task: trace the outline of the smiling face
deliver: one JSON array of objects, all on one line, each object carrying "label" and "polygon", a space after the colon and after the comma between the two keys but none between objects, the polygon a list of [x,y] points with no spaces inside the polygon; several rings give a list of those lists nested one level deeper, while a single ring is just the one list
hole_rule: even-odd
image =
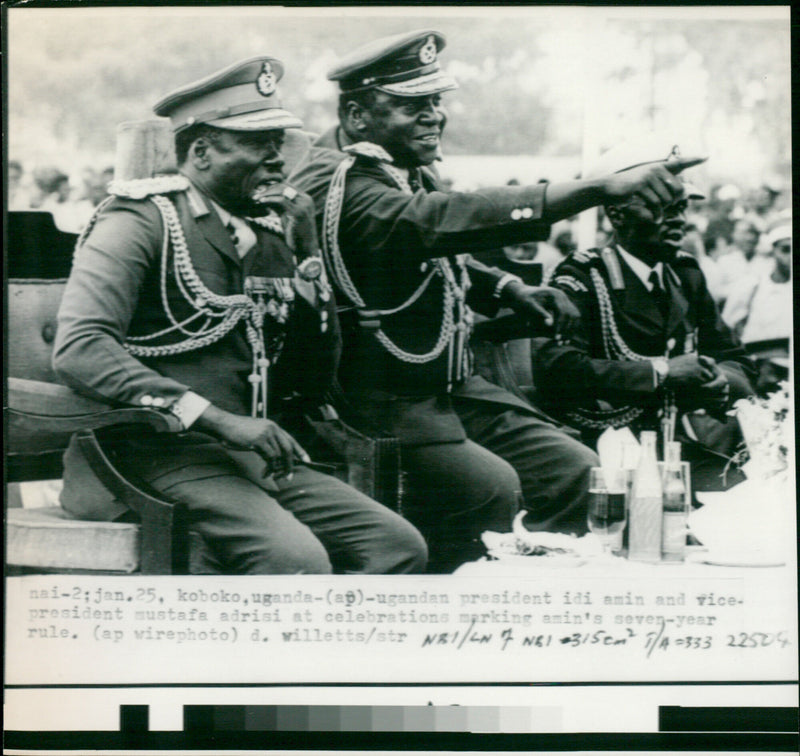
[{"label": "smiling face", "polygon": [[612,207],[607,210],[621,245],[628,251],[650,266],[654,265],[658,262],[670,262],[681,249],[685,233],[687,200],[684,198],[664,207],[661,218],[654,217],[652,213],[641,200],[635,199],[623,207]]},{"label": "smiling face", "polygon": [[194,142],[190,149],[191,178],[219,204],[233,214],[243,216],[260,215],[265,212],[265,206],[253,200],[254,192],[284,181],[283,164],[280,153],[284,138],[284,130],[244,132],[218,130],[214,138],[201,137]]},{"label": "smiling face", "polygon": [[429,165],[441,157],[441,137],[447,118],[446,112],[442,106],[440,94],[405,97],[376,91],[372,103],[367,107],[352,103],[347,114],[358,138],[376,143],[388,151],[399,167],[408,168]]}]

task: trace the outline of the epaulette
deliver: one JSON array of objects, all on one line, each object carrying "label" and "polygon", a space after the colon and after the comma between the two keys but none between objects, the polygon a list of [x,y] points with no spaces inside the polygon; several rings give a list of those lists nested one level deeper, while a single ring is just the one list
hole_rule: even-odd
[{"label": "epaulette", "polygon": [[573,276],[566,274],[556,275],[550,282],[550,285],[565,287],[577,292],[583,292],[588,293],[588,287],[582,282]]},{"label": "epaulette", "polygon": [[620,264],[619,258],[615,249],[607,245],[600,254],[608,274],[612,289],[619,291],[624,290],[625,285]]},{"label": "epaulette", "polygon": [[670,264],[674,267],[693,267],[699,269],[699,262],[696,257],[689,253],[680,250]]},{"label": "epaulette", "polygon": [[150,196],[167,194],[173,192],[186,191],[190,185],[188,180],[185,176],[177,174],[162,175],[149,178],[135,179],[109,182],[108,189],[109,194],[120,197],[131,199],[144,199]]}]

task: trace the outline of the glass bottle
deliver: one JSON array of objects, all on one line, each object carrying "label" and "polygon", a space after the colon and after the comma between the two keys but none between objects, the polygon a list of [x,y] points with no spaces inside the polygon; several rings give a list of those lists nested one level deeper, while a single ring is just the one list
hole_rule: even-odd
[{"label": "glass bottle", "polygon": [[655,431],[642,431],[641,436],[641,450],[639,462],[634,475],[631,493],[629,535],[629,559],[638,561],[659,562],[661,557],[662,507],[662,495],[663,491],[656,453],[657,435]]},{"label": "glass bottle", "polygon": [[673,562],[684,561],[686,545],[688,502],[687,484],[681,459],[681,444],[677,442],[669,442],[666,447],[662,481],[663,489],[662,544],[662,559]]},{"label": "glass bottle", "polygon": [[618,554],[627,554],[629,549],[629,536],[630,506],[632,491],[633,479],[638,464],[640,453],[639,445],[634,441],[624,442],[622,448],[622,467],[625,483],[625,503],[626,523],[621,535],[621,541],[617,551],[612,546],[612,552]]}]

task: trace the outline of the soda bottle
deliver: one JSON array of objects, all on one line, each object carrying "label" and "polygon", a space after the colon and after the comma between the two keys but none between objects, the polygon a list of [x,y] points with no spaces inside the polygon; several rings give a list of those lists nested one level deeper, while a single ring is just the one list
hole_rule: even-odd
[{"label": "soda bottle", "polygon": [[624,442],[622,449],[622,471],[625,483],[625,505],[626,523],[622,532],[620,542],[616,548],[612,546],[612,553],[619,555],[627,554],[629,547],[629,536],[630,506],[634,474],[638,463],[640,450],[638,445],[634,442]]},{"label": "soda bottle", "polygon": [[662,558],[666,561],[684,561],[685,554],[687,527],[687,489],[680,458],[681,454],[681,444],[677,442],[669,442],[666,446],[663,477]]},{"label": "soda bottle", "polygon": [[639,462],[634,475],[631,493],[629,533],[629,558],[636,561],[657,562],[661,560],[662,505],[662,495],[663,491],[656,453],[657,435],[655,431],[642,431],[641,436],[641,452]]}]

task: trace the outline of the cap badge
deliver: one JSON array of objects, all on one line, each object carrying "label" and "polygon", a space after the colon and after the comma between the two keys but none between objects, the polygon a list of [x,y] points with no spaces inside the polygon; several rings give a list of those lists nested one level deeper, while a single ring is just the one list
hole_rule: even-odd
[{"label": "cap badge", "polygon": [[680,152],[678,145],[674,145],[670,153],[667,158],[667,161],[674,159],[678,159],[681,157]]},{"label": "cap badge", "polygon": [[276,89],[277,79],[270,63],[264,61],[261,73],[259,75],[256,81],[256,87],[259,93],[266,97],[272,95]]},{"label": "cap badge", "polygon": [[432,63],[436,60],[437,50],[434,35],[429,36],[424,45],[420,48],[419,55],[420,61],[425,65]]}]

